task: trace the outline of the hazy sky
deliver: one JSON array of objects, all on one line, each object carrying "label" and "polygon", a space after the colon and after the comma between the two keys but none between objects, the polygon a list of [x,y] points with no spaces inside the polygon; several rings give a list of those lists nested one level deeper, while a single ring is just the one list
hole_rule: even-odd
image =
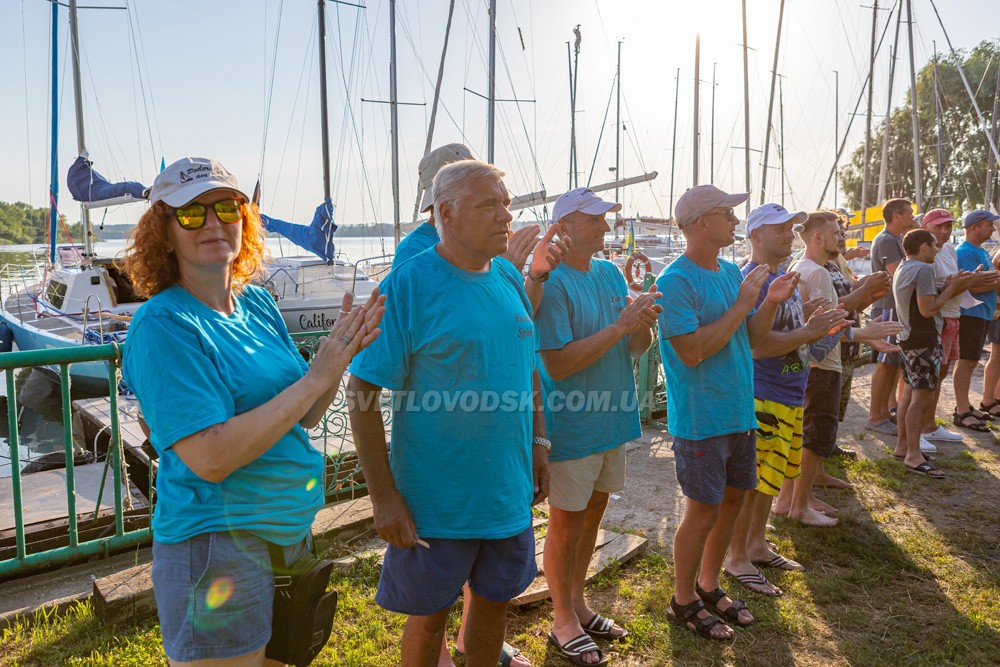
[{"label": "hazy sky", "polygon": [[[614,83],[617,42],[622,39],[622,176],[657,170],[657,180],[622,191],[626,214],[669,215],[671,158],[675,157],[674,199],[693,183],[694,36],[701,35],[701,138],[699,183],[712,181],[731,192],[744,189],[741,5],[740,0],[498,0],[498,98],[535,101],[498,103],[495,162],[508,173],[508,186],[516,195],[543,189],[554,195],[568,188],[570,126],[567,48],[574,25],[581,25],[577,114],[580,184],[608,182],[614,162]],[[86,142],[97,168],[111,178],[152,182],[162,156],[168,163],[186,155],[214,156],[235,172],[248,192],[262,175],[264,210],[278,216],[307,223],[322,194],[316,4],[313,0],[128,0],[129,11],[80,10]],[[783,78],[785,186],[777,169],[768,170],[768,199],[801,208],[815,207],[833,162],[835,117],[844,131],[867,74],[872,10],[856,0],[786,0],[778,69]],[[365,9],[327,3],[327,50],[333,195],[339,223],[392,221],[388,105],[361,101],[388,99],[389,61],[388,0],[364,0]],[[50,3],[45,0],[4,0],[0,5],[0,81],[6,94],[0,112],[0,200],[46,205],[50,156]],[[417,164],[423,151],[447,14],[448,0],[397,0],[398,100],[427,106],[400,106],[401,211],[404,221],[412,218]],[[487,0],[457,0],[433,145],[459,140],[486,158],[486,101],[465,90],[487,93]],[[748,0],[752,202],[758,202],[768,97],[780,0]],[[68,51],[68,9],[59,8],[60,208],[74,221],[79,214],[65,187],[65,172],[77,151]],[[1000,36],[995,0],[935,0],[956,49]],[[912,0],[916,67],[948,47],[929,0]],[[875,68],[875,116],[885,114],[895,15]],[[905,21],[892,99],[898,105],[909,85]],[[681,69],[676,157],[671,155],[676,73]],[[776,100],[769,163],[777,167],[780,125]],[[135,221],[145,207],[109,211],[107,222]],[[863,139],[864,116],[855,119],[847,150]],[[713,64],[716,74],[714,143],[710,143]],[[84,0],[87,5],[126,5],[126,0]],[[834,70],[839,70],[840,109],[835,105]],[[595,156],[606,108],[608,114],[600,149]],[[891,16],[879,11],[879,34]],[[542,216],[539,209],[522,213],[523,220]],[[832,185],[823,204],[834,205]],[[714,173],[708,173],[714,144]]]}]

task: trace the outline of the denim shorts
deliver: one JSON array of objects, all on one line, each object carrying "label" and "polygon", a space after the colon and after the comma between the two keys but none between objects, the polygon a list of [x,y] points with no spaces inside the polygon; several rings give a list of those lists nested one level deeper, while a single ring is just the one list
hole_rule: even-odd
[{"label": "denim shorts", "polygon": [[385,555],[375,602],[382,607],[393,612],[419,616],[430,615],[453,606],[466,580],[477,595],[492,602],[505,603],[523,592],[537,575],[534,532],[531,526],[513,537],[501,539],[455,539],[425,538],[429,548],[418,545],[405,549],[389,545]]},{"label": "denim shorts", "polygon": [[755,430],[706,438],[702,440],[688,440],[675,436],[672,447],[675,454],[676,475],[684,495],[698,502],[711,505],[721,504],[727,486],[742,490],[754,490],[758,485]]},{"label": "denim shorts", "polygon": [[[273,592],[273,575],[266,542],[253,534],[243,531],[204,533],[176,545],[153,541],[152,579],[165,653],[172,660],[182,662],[243,656],[266,646],[271,636]],[[311,550],[311,534],[295,545],[283,548],[286,564],[290,564]]]}]

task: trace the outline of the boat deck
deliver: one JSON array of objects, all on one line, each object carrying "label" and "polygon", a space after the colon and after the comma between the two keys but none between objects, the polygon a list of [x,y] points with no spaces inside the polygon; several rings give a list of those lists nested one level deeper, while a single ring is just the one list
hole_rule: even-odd
[{"label": "boat deck", "polygon": [[[51,315],[39,314],[36,308],[36,303],[31,294],[23,290],[18,291],[6,297],[3,303],[3,310],[19,324],[26,327],[30,327],[68,340],[75,343],[82,343],[83,331],[82,322],[76,325],[62,317],[58,317]],[[39,286],[31,286],[31,290],[37,290]],[[93,324],[97,323],[96,318],[92,318]]]}]

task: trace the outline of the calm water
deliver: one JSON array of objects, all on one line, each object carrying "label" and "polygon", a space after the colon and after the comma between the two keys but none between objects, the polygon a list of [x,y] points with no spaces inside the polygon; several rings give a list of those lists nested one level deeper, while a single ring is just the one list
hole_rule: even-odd
[{"label": "calm water", "polygon": [[[26,461],[52,451],[62,451],[62,420],[60,391],[58,379],[36,369],[21,369],[14,374],[18,400],[19,458],[22,468]],[[393,252],[393,238],[349,238],[337,239],[336,249],[352,261]],[[0,266],[43,264],[46,250],[41,245],[0,245]],[[11,472],[6,376],[0,373],[0,477],[9,477]],[[274,256],[305,254],[287,241],[268,238],[268,247]],[[125,240],[96,243],[95,250],[100,256],[119,256],[125,246]],[[85,398],[89,395],[73,391],[73,399]],[[0,282],[0,293],[7,294],[8,285]]]}]

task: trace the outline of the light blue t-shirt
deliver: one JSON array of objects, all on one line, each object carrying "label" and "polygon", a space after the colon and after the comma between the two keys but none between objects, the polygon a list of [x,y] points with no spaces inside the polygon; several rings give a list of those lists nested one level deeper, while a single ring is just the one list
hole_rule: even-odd
[{"label": "light blue t-shirt", "polygon": [[295,544],[308,533],[316,513],[324,503],[324,457],[312,447],[304,430],[296,425],[261,456],[216,484],[199,478],[175,453],[172,446],[179,440],[261,406],[302,377],[309,368],[295,348],[271,296],[261,288],[249,287],[235,299],[235,312],[229,317],[206,306],[178,285],[157,294],[138,309],[130,327],[123,362],[124,379],[136,395],[151,431],[150,442],[160,456],[156,485],[158,497],[153,520],[154,537],[162,543],[177,543],[204,533],[243,529],[279,545]]},{"label": "light blue t-shirt", "polygon": [[[989,253],[985,250],[964,240],[956,249],[958,268],[963,271],[974,271],[981,265],[984,272],[992,269],[992,264]],[[992,321],[997,299],[997,290],[984,291],[971,294],[982,303],[971,308],[961,308],[961,314],[987,320]]]},{"label": "light blue t-shirt", "polygon": [[393,417],[390,464],[396,486],[407,503],[420,536],[453,539],[501,539],[518,534],[530,527],[533,486],[531,449],[532,433],[532,383],[536,346],[530,306],[519,275],[509,262],[493,259],[489,272],[477,273],[460,270],[430,248],[398,267],[381,283],[387,304],[380,336],[354,359],[350,373],[372,384],[393,390]]},{"label": "light blue t-shirt", "polygon": [[688,367],[681,362],[669,341],[672,337],[691,333],[718,320],[736,301],[742,277],[736,265],[720,258],[718,271],[707,270],[682,255],[665,268],[656,281],[658,289],[663,295],[658,301],[663,310],[658,319],[661,355],[666,378],[668,406],[668,430],[672,435],[691,440],[700,440],[727,434],[743,432],[756,428],[753,387],[753,369],[746,322],[742,323],[731,338],[721,350],[694,367]]},{"label": "light blue t-shirt", "polygon": [[392,270],[398,268],[401,264],[438,243],[440,238],[434,226],[428,223],[422,223],[403,238],[395,249],[392,265]]},{"label": "light blue t-shirt", "polygon": [[[572,460],[614,448],[641,435],[632,358],[626,336],[593,363],[560,381],[553,380],[542,368],[547,434],[552,443],[550,461]],[[550,273],[536,318],[541,350],[559,350],[569,343],[595,334],[615,322],[627,303],[628,287],[621,272],[612,262],[601,259],[591,259],[591,271],[583,272],[562,264]]]}]

